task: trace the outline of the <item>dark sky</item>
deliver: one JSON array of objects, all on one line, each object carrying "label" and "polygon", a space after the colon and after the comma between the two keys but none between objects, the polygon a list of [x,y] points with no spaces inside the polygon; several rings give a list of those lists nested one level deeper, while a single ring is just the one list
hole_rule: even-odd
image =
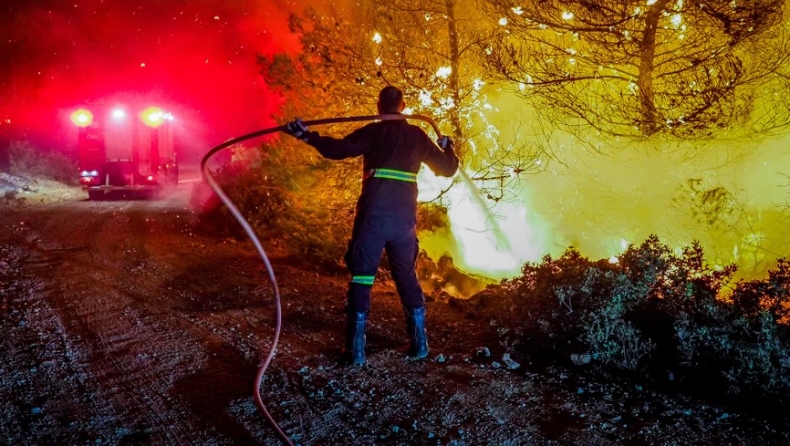
[{"label": "dark sky", "polygon": [[66,128],[68,112],[78,106],[135,97],[158,103],[174,111],[176,118],[195,140],[194,145],[213,143],[271,124],[270,114],[276,110],[276,100],[263,85],[256,66],[256,54],[270,54],[277,51],[297,51],[299,39],[287,31],[288,10],[304,7],[304,2],[209,0],[4,0],[0,9],[0,116],[22,125],[31,139],[43,145],[60,146],[70,144],[70,129]]}]

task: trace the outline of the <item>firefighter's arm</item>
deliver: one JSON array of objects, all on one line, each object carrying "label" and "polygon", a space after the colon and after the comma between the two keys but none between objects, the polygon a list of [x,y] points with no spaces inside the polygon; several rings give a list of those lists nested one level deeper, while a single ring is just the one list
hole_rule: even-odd
[{"label": "firefighter's arm", "polygon": [[450,138],[445,136],[439,139],[436,145],[426,137],[429,145],[425,162],[428,166],[436,175],[449,177],[455,174],[459,165],[459,161],[455,153],[453,142]]},{"label": "firefighter's arm", "polygon": [[318,132],[310,131],[308,126],[298,117],[285,125],[284,131],[288,134],[315,147],[324,158],[337,160],[355,156],[355,152],[359,150],[355,145],[356,138],[352,137],[353,133],[345,138],[339,139],[326,136],[321,136]]},{"label": "firefighter's arm", "polygon": [[364,154],[370,148],[370,139],[366,134],[365,127],[358,129],[341,139],[335,138],[328,136],[323,136],[316,132],[312,132],[308,131],[302,139],[303,141],[316,148],[321,155],[327,159],[338,160],[359,156]]}]

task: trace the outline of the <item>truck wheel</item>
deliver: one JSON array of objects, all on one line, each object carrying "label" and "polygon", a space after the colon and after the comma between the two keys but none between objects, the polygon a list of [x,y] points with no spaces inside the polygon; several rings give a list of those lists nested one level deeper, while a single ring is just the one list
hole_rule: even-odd
[{"label": "truck wheel", "polygon": [[103,200],[105,196],[104,192],[96,190],[89,190],[88,193],[89,199],[93,201]]}]

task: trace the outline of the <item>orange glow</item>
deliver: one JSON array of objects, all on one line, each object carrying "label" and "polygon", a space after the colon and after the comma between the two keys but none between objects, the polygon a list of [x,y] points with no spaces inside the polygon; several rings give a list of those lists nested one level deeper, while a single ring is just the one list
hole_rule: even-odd
[{"label": "orange glow", "polygon": [[69,116],[71,120],[77,127],[87,127],[91,125],[93,121],[93,116],[91,112],[85,109],[79,109],[75,111]]}]

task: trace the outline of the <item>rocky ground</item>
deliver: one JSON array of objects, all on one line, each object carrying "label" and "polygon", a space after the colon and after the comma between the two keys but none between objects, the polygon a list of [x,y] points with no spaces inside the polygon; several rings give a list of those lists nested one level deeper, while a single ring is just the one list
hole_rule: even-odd
[{"label": "rocky ground", "polygon": [[[253,401],[253,382],[259,366],[272,341],[275,315],[273,293],[262,264],[249,242],[202,233],[189,203],[188,183],[166,200],[89,202],[80,190],[50,191],[39,182],[27,187],[38,192],[5,190],[0,214],[0,444],[17,445],[215,445],[280,444]],[[510,335],[513,331],[476,304],[440,297],[428,303],[431,353],[428,361],[410,361],[400,351],[405,341],[403,316],[393,285],[385,280],[376,283],[368,335],[368,364],[362,367],[346,366],[337,355],[343,332],[342,302],[347,276],[317,270],[308,260],[283,254],[271,240],[267,245],[282,293],[283,330],[276,355],[261,385],[263,401],[295,444],[492,445],[753,445],[790,444],[790,417],[784,413],[714,401],[654,386],[638,377],[616,377],[586,367],[540,362],[521,354]]]}]

